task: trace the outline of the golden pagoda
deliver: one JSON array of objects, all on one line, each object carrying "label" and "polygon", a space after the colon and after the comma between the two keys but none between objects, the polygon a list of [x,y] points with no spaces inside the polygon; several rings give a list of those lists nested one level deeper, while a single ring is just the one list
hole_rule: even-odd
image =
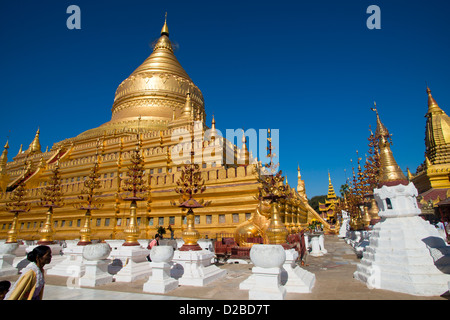
[{"label": "golden pagoda", "polygon": [[330,173],[328,172],[329,181],[328,190],[327,196],[324,203],[319,202],[319,210],[323,218],[327,220],[331,220],[336,218],[336,210],[338,206],[339,200],[337,197],[332,184],[331,179]]},{"label": "golden pagoda", "polygon": [[417,169],[415,175],[408,170],[408,179],[413,182],[418,190],[423,213],[426,207],[429,207],[429,213],[433,213],[433,207],[442,200],[448,198],[448,192],[450,188],[450,181],[449,177],[450,171],[450,118],[438,105],[436,101],[431,94],[431,90],[428,86],[426,90],[428,97],[428,109],[426,114],[425,147],[425,160]]},{"label": "golden pagoda", "polygon": [[[236,227],[256,214],[259,206],[258,195],[259,182],[255,173],[255,160],[250,156],[246,146],[241,150],[232,143],[219,135],[215,135],[216,118],[210,130],[205,122],[206,115],[203,95],[176,58],[169,36],[168,24],[166,20],[152,52],[117,88],[112,106],[111,120],[72,138],[57,142],[48,150],[42,152],[38,137],[46,131],[39,128],[27,151],[21,150],[9,163],[7,157],[7,144],[0,160],[0,170],[2,185],[0,197],[0,237],[5,239],[14,215],[5,209],[11,194],[21,180],[26,182],[27,198],[31,206],[31,211],[18,217],[18,238],[28,240],[38,240],[40,230],[46,221],[46,210],[38,205],[42,192],[49,182],[54,168],[58,166],[61,179],[61,189],[65,206],[55,210],[53,217],[53,240],[80,239],[80,232],[85,223],[85,212],[79,210],[80,196],[85,187],[84,182],[88,179],[93,167],[99,162],[98,173],[99,186],[96,190],[103,206],[91,214],[90,239],[125,239],[127,227],[131,223],[136,225],[139,239],[153,238],[159,226],[172,227],[175,237],[180,237],[186,226],[187,209],[170,205],[180,196],[174,191],[185,163],[190,160],[190,147],[194,145],[196,161],[207,189],[202,195],[203,201],[211,202],[211,206],[195,209],[195,228],[202,237],[215,238],[218,233],[234,233]],[[129,204],[121,197],[125,190],[125,181],[138,138],[143,160],[144,178],[148,191],[131,218]],[[307,203],[306,195],[301,196],[295,192],[295,197],[298,201],[291,220],[299,226],[318,214]],[[195,138],[193,143],[186,136],[191,137],[191,132]],[[234,161],[230,163],[225,160],[231,156]]]}]

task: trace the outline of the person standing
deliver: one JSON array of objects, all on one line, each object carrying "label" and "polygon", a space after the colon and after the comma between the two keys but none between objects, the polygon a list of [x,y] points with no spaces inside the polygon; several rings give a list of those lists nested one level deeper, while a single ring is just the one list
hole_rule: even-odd
[{"label": "person standing", "polygon": [[156,234],[155,237],[150,243],[148,247],[148,249],[152,249],[154,246],[158,246],[159,244],[160,235],[158,234]]},{"label": "person standing", "polygon": [[51,263],[52,255],[50,247],[43,245],[35,247],[31,252],[27,253],[27,258],[30,262],[23,270],[21,275],[7,295],[6,294],[5,300],[42,300],[45,285],[44,272],[44,265]]}]

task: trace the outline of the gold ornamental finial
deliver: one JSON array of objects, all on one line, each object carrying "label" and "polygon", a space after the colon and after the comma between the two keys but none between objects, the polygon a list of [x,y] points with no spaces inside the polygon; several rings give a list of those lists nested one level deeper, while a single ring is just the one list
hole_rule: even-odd
[{"label": "gold ornamental finial", "polygon": [[41,153],[41,147],[39,139],[40,131],[39,127],[36,133],[35,137],[29,146],[27,152],[31,154],[32,153]]},{"label": "gold ornamental finial", "polygon": [[9,147],[9,145],[8,141],[7,141],[4,147],[4,149],[0,157],[0,172],[3,172],[1,171],[6,170],[7,158],[8,151]]},{"label": "gold ornamental finial", "polygon": [[436,101],[431,94],[431,91],[428,85],[426,91],[428,95],[428,110],[427,114],[432,113],[434,113],[438,112],[443,113],[443,111],[438,105]]},{"label": "gold ornamental finial", "polygon": [[377,126],[375,134],[376,137],[383,136],[389,136],[389,133],[387,129],[381,121],[377,110],[377,106],[375,100],[374,102],[374,107],[370,109],[375,112],[377,117]]},{"label": "gold ornamental finial", "polygon": [[190,118],[192,115],[192,104],[190,96],[190,91],[188,88],[188,92],[186,94],[186,102],[182,113],[182,117],[185,118]]},{"label": "gold ornamental finial", "polygon": [[165,21],[163,27],[161,31],[161,36],[163,35],[167,35],[165,36],[169,37],[169,30],[167,24],[167,11],[165,14]]},{"label": "gold ornamental finial", "polygon": [[211,129],[214,130],[216,129],[216,125],[215,127],[216,124],[214,116],[214,113],[212,116],[212,122]]},{"label": "gold ornamental finial", "polygon": [[410,180],[411,182],[414,177],[410,171],[408,167],[407,169],[407,175],[409,182]]},{"label": "gold ornamental finial", "polygon": [[19,156],[23,151],[23,144],[21,144],[19,149],[18,154]]}]

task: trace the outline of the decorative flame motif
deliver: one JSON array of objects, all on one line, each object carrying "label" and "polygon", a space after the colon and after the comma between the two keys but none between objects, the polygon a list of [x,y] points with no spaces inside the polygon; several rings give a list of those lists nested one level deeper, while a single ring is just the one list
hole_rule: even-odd
[{"label": "decorative flame motif", "polygon": [[6,243],[17,243],[17,235],[18,217],[19,213],[30,211],[31,204],[24,201],[26,195],[25,180],[22,179],[18,184],[16,188],[10,196],[11,202],[7,203],[6,206],[8,211],[14,213],[13,221],[10,229],[7,233],[7,238]]},{"label": "decorative flame motif", "polygon": [[42,192],[42,196],[40,200],[40,206],[45,207],[60,207],[64,205],[62,198],[63,194],[61,191],[61,175],[59,169],[59,161],[56,162],[55,167],[52,171],[52,175],[47,185]]}]

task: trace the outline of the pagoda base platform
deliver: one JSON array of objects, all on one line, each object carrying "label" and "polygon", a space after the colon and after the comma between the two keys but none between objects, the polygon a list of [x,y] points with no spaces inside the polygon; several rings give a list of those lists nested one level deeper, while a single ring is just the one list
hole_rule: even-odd
[{"label": "pagoda base platform", "polygon": [[0,276],[5,276],[16,275],[18,274],[18,270],[17,268],[13,266],[13,262],[16,256],[12,254],[0,254]]},{"label": "pagoda base platform", "polygon": [[118,272],[114,276],[115,282],[132,282],[138,279],[145,278],[151,274],[151,269],[149,261],[148,262],[147,257],[151,251],[138,246],[123,246],[111,252],[110,257],[115,260],[119,260],[121,265]]},{"label": "pagoda base platform", "polygon": [[201,287],[226,276],[227,272],[210,263],[215,257],[215,254],[207,250],[185,251],[176,250],[172,261],[176,264],[172,270],[172,274],[175,278],[179,277],[178,281],[180,285],[193,286],[197,286]]},{"label": "pagoda base platform", "polygon": [[62,250],[63,251],[65,258],[63,261],[57,264],[47,271],[47,275],[54,275],[59,276],[80,278],[84,275],[85,271],[84,259],[82,255],[84,246],[80,246],[70,246]]},{"label": "pagoda base platform", "polygon": [[371,288],[387,290],[421,296],[432,296],[441,295],[449,289],[447,284],[450,280],[450,248],[439,235],[436,229],[419,216],[401,216],[387,219],[375,225],[371,233],[370,241],[354,274],[354,278],[361,281]]},{"label": "pagoda base platform", "polygon": [[113,275],[108,273],[108,265],[111,261],[107,259],[102,260],[98,260],[94,261],[85,260],[85,271],[84,275],[80,278],[80,282],[79,282],[81,286],[93,287],[113,282]]},{"label": "pagoda base platform", "polygon": [[153,293],[157,293],[164,294],[173,290],[177,288],[179,284],[177,279],[170,277],[170,264],[166,262],[152,262],[150,263],[152,270],[152,274],[149,278],[147,282],[144,284],[143,289],[144,292]]},{"label": "pagoda base platform", "polygon": [[286,255],[286,259],[283,265],[281,275],[281,283],[284,287],[288,293],[311,293],[315,283],[315,275],[308,271],[301,268],[300,266],[296,265],[296,261],[298,257],[298,253],[295,249],[285,250]]}]

